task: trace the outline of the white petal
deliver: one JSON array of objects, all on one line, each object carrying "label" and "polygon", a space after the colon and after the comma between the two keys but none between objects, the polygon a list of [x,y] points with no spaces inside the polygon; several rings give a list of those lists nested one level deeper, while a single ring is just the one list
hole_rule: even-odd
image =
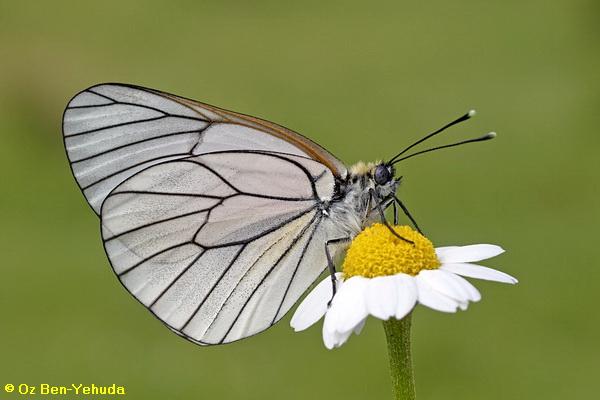
[{"label": "white petal", "polygon": [[363,329],[367,319],[365,318],[354,328],[353,332],[357,335],[358,335],[362,332],[362,328]]},{"label": "white petal", "polygon": [[[323,340],[326,347],[330,350],[334,348],[339,347],[345,343],[348,339],[353,331],[353,330],[346,332],[341,333],[334,330],[329,330],[327,324],[329,313],[327,313],[325,317],[325,322],[323,325]],[[357,326],[357,328],[365,324],[363,319]]]},{"label": "white petal", "polygon": [[443,270],[441,270],[449,274],[449,276],[464,288],[467,292],[469,296],[469,301],[476,302],[481,301],[481,295],[479,291],[469,282],[465,279],[460,276],[450,272]]},{"label": "white petal", "polygon": [[478,261],[494,257],[504,252],[504,250],[499,246],[487,244],[477,244],[475,245],[462,246],[442,247],[436,248],[436,254],[439,260],[442,264],[449,263],[461,263]]},{"label": "white petal", "polygon": [[335,347],[341,347],[343,343],[344,345],[351,335],[353,331],[349,331],[349,332],[342,333],[338,333],[337,336],[337,342]]},{"label": "white petal", "polygon": [[414,307],[418,298],[417,288],[415,280],[412,276],[404,274],[398,274],[393,276],[397,286],[397,306],[395,312],[395,318],[399,320],[405,317]]},{"label": "white petal", "polygon": [[468,277],[513,284],[518,283],[517,279],[507,274],[497,270],[473,264],[463,263],[452,263],[448,264],[444,264],[439,268],[456,274]]},{"label": "white petal", "polygon": [[365,295],[366,299],[367,311],[375,317],[384,320],[388,320],[390,317],[395,315],[397,304],[397,286],[393,276],[380,276],[368,280],[367,287]]},{"label": "white petal", "polygon": [[369,279],[358,276],[354,276],[344,282],[339,291],[337,292],[327,313],[323,327],[331,332],[345,333],[353,330],[368,314],[365,299],[365,295],[367,284]]},{"label": "white petal", "polygon": [[[334,348],[337,342],[336,341],[336,333],[332,332],[327,329],[326,328],[324,323],[323,325],[322,331],[323,337],[323,341],[326,348],[330,350]],[[327,315],[326,318],[327,320]]]},{"label": "white petal", "polygon": [[425,306],[441,312],[455,312],[459,304],[454,300],[432,289],[424,278],[419,275],[415,276],[418,292],[418,301]]},{"label": "white petal", "polygon": [[[291,320],[290,325],[297,332],[306,329],[318,321],[327,312],[327,305],[332,296],[332,289],[331,278],[328,277],[322,281],[310,292],[296,310]],[[338,291],[341,286],[341,273],[336,273],[337,283],[336,287]]]},{"label": "white petal", "polygon": [[437,253],[443,253],[451,250],[452,249],[456,249],[461,247],[459,246],[442,246],[440,247],[436,247],[435,250],[436,254],[439,258],[439,254]]},{"label": "white petal", "polygon": [[419,276],[428,283],[431,288],[436,291],[461,303],[466,303],[469,299],[469,292],[461,285],[452,279],[452,273],[437,269],[435,270],[423,270],[417,275]]}]

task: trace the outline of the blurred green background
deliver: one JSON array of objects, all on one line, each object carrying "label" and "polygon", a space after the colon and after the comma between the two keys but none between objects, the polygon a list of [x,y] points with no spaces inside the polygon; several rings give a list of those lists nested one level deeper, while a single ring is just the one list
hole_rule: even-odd
[{"label": "blurred green background", "polygon": [[[389,157],[399,149],[471,108],[479,110],[477,118],[448,132],[434,143],[439,144],[495,130],[498,140],[430,155],[401,164],[400,173],[406,177],[400,195],[436,244],[499,243],[509,251],[488,263],[520,278],[516,287],[478,281],[484,300],[453,316],[417,308],[414,321],[414,356],[419,399],[585,399],[597,396],[600,348],[598,244],[599,208],[599,54],[598,1],[440,1],[421,2],[264,2],[0,1],[0,217],[1,283],[0,384],[87,383],[125,385],[131,399],[325,399],[391,398],[386,349],[381,323],[370,319],[363,334],[336,351],[325,350],[317,326],[301,334],[294,334],[287,318],[263,334],[224,347],[201,348],[178,338],[142,308],[115,279],[102,249],[97,218],[85,202],[70,173],[61,138],[61,114],[71,95],[93,84],[108,81],[127,82],[155,88],[278,122],[314,139],[347,163]],[[19,398],[2,392],[0,398]]]}]

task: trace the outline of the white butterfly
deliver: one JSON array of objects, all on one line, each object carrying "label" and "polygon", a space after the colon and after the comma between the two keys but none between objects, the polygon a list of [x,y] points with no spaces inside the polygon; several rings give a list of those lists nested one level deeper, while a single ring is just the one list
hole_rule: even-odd
[{"label": "white butterfly", "polygon": [[[333,257],[378,214],[383,220],[383,209],[396,202],[410,215],[395,196],[398,185],[393,165],[406,150],[452,125],[470,117],[469,113],[419,141],[386,163],[357,164],[348,170],[338,159],[309,139],[273,123],[154,90],[124,84],[101,84],[82,91],[69,102],[63,117],[64,140],[73,173],[91,207],[100,216],[104,246],[114,271],[125,288],[172,330],[189,340],[202,345],[228,343],[261,332],[279,321],[327,266],[334,272]],[[457,144],[488,139],[491,134]],[[405,158],[454,144],[414,153]]]}]

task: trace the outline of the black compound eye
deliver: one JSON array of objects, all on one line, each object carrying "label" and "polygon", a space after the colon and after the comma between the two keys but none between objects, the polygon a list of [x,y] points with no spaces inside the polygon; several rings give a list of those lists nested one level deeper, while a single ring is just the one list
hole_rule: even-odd
[{"label": "black compound eye", "polygon": [[380,185],[383,185],[389,182],[392,178],[391,174],[388,168],[384,165],[378,165],[375,170],[374,179],[375,177],[375,182]]}]

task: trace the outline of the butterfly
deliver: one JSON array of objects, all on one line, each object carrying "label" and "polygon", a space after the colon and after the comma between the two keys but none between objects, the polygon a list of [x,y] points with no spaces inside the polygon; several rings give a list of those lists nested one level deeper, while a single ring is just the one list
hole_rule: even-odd
[{"label": "butterfly", "polygon": [[441,148],[490,139],[493,134],[402,156],[413,147],[447,128],[472,116],[470,112],[414,143],[387,162],[360,163],[348,168],[333,155],[311,140],[277,124],[156,90],[131,85],[110,83],[93,86],[75,95],[68,104],[63,117],[64,144],[73,174],[90,206],[100,218],[103,244],[114,273],[125,288],[154,315],[173,331],[194,343],[205,345],[229,343],[261,332],[280,320],[328,266],[332,277],[335,270],[334,259],[363,228],[378,219],[392,229],[383,214],[392,205],[396,224],[399,206],[418,229],[414,219],[396,195],[401,179],[395,177],[395,162]]}]

